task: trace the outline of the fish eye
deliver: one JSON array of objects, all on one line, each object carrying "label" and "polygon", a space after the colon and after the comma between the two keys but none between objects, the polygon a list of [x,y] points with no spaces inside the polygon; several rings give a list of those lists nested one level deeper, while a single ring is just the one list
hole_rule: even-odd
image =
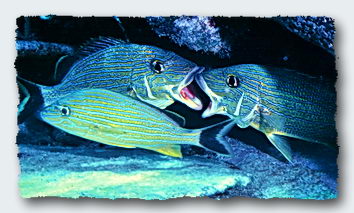
[{"label": "fish eye", "polygon": [[60,110],[61,115],[65,116],[69,116],[70,114],[70,108],[66,106],[60,106],[59,108],[58,106],[59,112]]},{"label": "fish eye", "polygon": [[229,75],[227,78],[227,81],[226,82],[229,87],[234,88],[238,87],[239,85],[239,78],[238,78],[233,75]]},{"label": "fish eye", "polygon": [[160,73],[164,71],[165,69],[165,68],[162,62],[158,60],[153,60],[151,63],[151,68],[154,72],[159,74]]}]

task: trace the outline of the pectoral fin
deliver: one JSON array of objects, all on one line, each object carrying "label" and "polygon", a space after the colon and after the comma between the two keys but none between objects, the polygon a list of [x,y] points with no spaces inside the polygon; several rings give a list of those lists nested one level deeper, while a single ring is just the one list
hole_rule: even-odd
[{"label": "pectoral fin", "polygon": [[286,137],[280,135],[274,134],[271,133],[266,135],[267,137],[270,141],[283,155],[289,162],[292,162],[292,153],[291,148],[286,138]]},{"label": "pectoral fin", "polygon": [[160,146],[148,147],[140,147],[146,149],[147,149],[158,152],[160,153],[168,156],[181,158],[183,157],[181,152],[181,148],[180,145],[158,145]]}]

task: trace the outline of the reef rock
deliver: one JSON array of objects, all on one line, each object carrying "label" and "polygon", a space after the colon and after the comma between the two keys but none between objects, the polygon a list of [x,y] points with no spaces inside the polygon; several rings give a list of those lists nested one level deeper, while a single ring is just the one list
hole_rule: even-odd
[{"label": "reef rock", "polygon": [[172,41],[181,46],[183,45],[187,46],[190,50],[209,52],[217,55],[223,58],[228,57],[230,53],[231,49],[230,45],[225,41],[221,38],[220,31],[211,17],[197,16],[182,16],[178,17],[148,17],[147,20],[150,25],[155,32],[161,37],[169,37]]},{"label": "reef rock", "polygon": [[132,150],[110,147],[91,149],[85,146],[75,147],[19,145],[20,151],[19,155],[21,168],[20,183],[21,196],[26,198],[51,196],[73,198],[86,197],[107,198],[111,199],[122,198],[158,199],[162,200],[171,198],[207,196],[222,192],[231,187],[243,189],[251,180],[246,174],[234,169],[230,168],[224,163],[197,157],[187,156],[182,159],[174,158],[139,149]]},{"label": "reef rock", "polygon": [[231,145],[235,156],[231,159],[219,159],[219,160],[228,162],[237,166],[243,172],[251,174],[252,182],[245,187],[242,191],[231,188],[222,194],[215,196],[216,199],[227,198],[234,196],[243,196],[261,198],[267,199],[274,198],[317,199],[315,200],[335,199],[337,196],[337,177],[336,152],[330,148],[317,144],[313,144],[304,142],[299,144],[293,143],[293,162],[291,163],[277,159],[268,154],[262,152],[254,147],[237,140],[230,138],[228,140]]},{"label": "reef rock", "polygon": [[290,31],[296,34],[304,39],[317,45],[321,47],[330,53],[334,55],[334,48],[333,46],[335,33],[334,22],[333,18],[327,17],[322,17],[300,16],[294,17],[275,17],[274,19],[283,26]]}]

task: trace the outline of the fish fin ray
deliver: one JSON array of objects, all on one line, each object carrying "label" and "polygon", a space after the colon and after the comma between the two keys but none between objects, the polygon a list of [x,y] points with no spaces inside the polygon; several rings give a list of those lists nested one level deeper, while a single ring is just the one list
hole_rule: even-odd
[{"label": "fish fin ray", "polygon": [[98,38],[92,38],[88,41],[81,45],[79,49],[73,54],[69,55],[65,55],[58,59],[57,63],[56,61],[54,76],[54,80],[57,81],[61,80],[66,75],[73,65],[82,59],[92,54],[104,49],[114,46],[127,43],[128,42],[126,42],[122,40],[110,37],[99,36]]},{"label": "fish fin ray", "polygon": [[183,156],[181,150],[181,146],[179,145],[172,144],[170,145],[162,145],[151,147],[139,147],[142,148],[154,151],[168,156],[182,158]]},{"label": "fish fin ray", "polygon": [[[161,100],[157,99],[155,100],[145,99],[139,95],[138,94],[135,89],[134,87],[133,89],[135,96],[133,96],[138,98],[138,99],[146,104],[150,104],[148,105],[155,107],[156,109],[156,107],[160,109],[164,109],[173,103],[174,103],[174,101],[173,99]],[[133,97],[132,94],[131,96]]]},{"label": "fish fin ray", "polygon": [[231,147],[229,143],[225,140],[224,136],[229,132],[234,125],[235,123],[230,119],[224,121],[217,124],[212,125],[208,127],[201,129],[201,133],[200,138],[199,145],[204,148],[208,150],[222,155],[230,156],[234,155]]},{"label": "fish fin ray", "polygon": [[77,53],[76,54],[82,57],[85,57],[104,49],[106,49],[110,47],[122,44],[127,44],[127,42],[123,41],[123,40],[110,37],[99,36],[98,38],[93,38],[81,45]]},{"label": "fish fin ray", "polygon": [[43,104],[44,103],[42,95],[42,87],[45,87],[40,85],[39,85],[20,77],[21,76],[17,76],[17,82],[19,89],[20,94],[23,93],[24,98],[20,102],[18,106],[18,112],[17,114],[18,118],[18,122],[19,124],[24,122],[30,116],[35,114],[35,113]]},{"label": "fish fin ray", "polygon": [[111,142],[113,143],[106,142],[102,143],[105,144],[118,147],[127,148],[136,148],[136,146],[134,146],[122,144]]},{"label": "fish fin ray", "polygon": [[265,119],[267,124],[266,127],[269,128],[267,127],[272,127],[276,129],[283,129],[284,125],[285,125],[286,119],[280,116],[272,114],[273,115],[263,115],[262,113],[261,119]]},{"label": "fish fin ray", "polygon": [[266,135],[269,140],[283,155],[291,164],[292,162],[292,151],[289,143],[285,136],[280,135],[271,133],[270,134],[266,134]]}]

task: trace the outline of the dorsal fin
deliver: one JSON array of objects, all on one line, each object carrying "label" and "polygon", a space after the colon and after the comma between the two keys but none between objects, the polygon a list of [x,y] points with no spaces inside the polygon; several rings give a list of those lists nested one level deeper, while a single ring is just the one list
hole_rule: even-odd
[{"label": "dorsal fin", "polygon": [[93,38],[81,45],[76,54],[82,57],[85,57],[101,50],[114,46],[122,44],[127,44],[127,42],[123,41],[123,40],[110,37],[99,36],[98,38]]},{"label": "dorsal fin", "polygon": [[58,60],[55,66],[55,70],[54,75],[53,77],[55,82],[60,82],[60,80],[64,78],[64,77],[73,65],[76,63],[81,59],[86,57],[94,53],[107,48],[121,44],[128,43],[122,40],[109,37],[105,37],[101,36],[97,38],[93,38],[81,45],[75,53],[70,55],[65,55],[58,59]]}]

